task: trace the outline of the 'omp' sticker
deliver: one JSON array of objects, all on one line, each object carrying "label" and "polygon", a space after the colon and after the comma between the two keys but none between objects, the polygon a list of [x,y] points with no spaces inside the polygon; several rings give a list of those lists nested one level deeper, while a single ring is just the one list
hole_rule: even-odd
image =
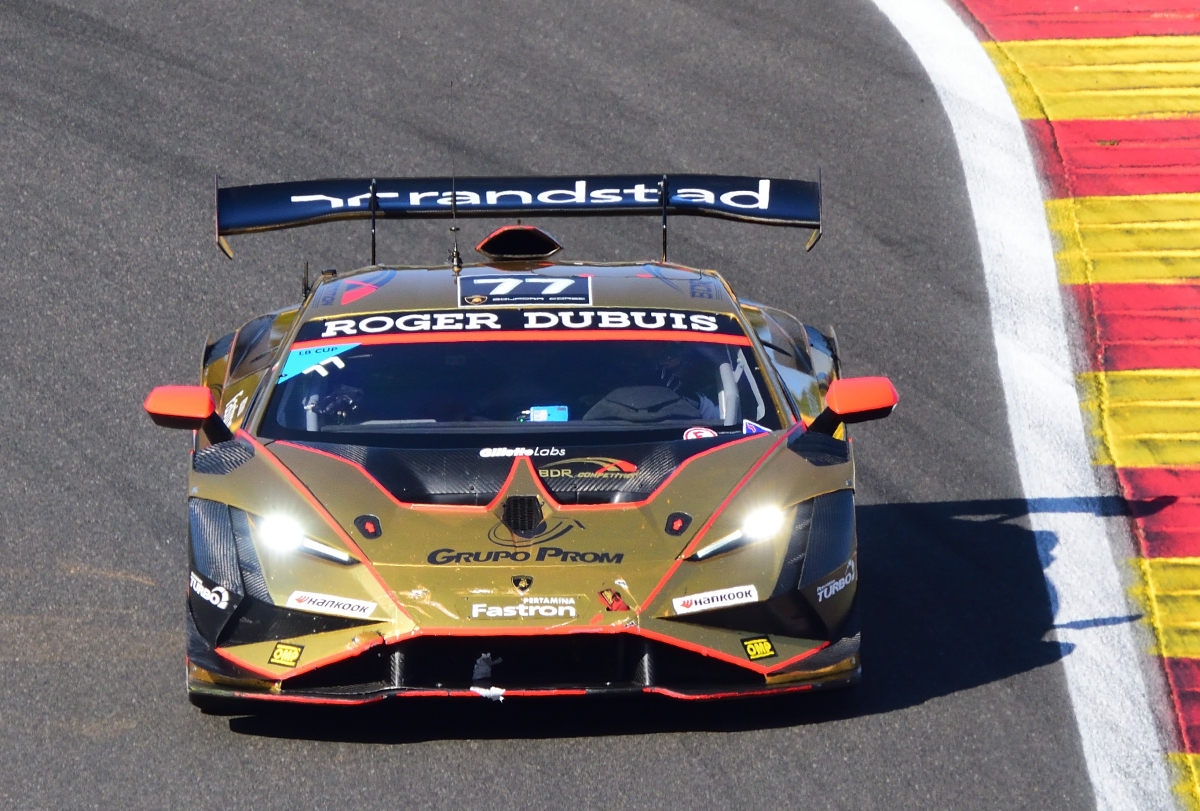
[{"label": "'omp' sticker", "polygon": [[[308,372],[327,375],[329,371],[326,367],[333,358],[360,345],[354,342],[353,344],[340,344],[292,349],[288,356],[278,381],[282,383],[295,376]],[[339,367],[345,364],[338,363]]]}]

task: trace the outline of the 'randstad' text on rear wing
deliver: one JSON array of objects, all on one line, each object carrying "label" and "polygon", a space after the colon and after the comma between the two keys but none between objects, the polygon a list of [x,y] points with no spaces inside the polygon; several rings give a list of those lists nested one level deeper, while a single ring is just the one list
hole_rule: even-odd
[{"label": "'randstad' text on rear wing", "polygon": [[620,175],[578,177],[330,179],[218,188],[216,192],[216,237],[223,250],[229,253],[224,236],[307,225],[339,219],[372,218],[520,217],[524,216],[689,215],[814,229],[807,246],[810,250],[821,234],[821,181],[709,175]]}]

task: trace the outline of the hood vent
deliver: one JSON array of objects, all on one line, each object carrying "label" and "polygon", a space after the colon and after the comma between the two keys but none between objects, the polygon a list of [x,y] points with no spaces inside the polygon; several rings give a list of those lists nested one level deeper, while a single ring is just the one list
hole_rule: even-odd
[{"label": "hood vent", "polygon": [[504,501],[502,521],[509,530],[517,535],[532,535],[537,533],[544,523],[544,519],[540,502],[536,496],[511,496]]}]

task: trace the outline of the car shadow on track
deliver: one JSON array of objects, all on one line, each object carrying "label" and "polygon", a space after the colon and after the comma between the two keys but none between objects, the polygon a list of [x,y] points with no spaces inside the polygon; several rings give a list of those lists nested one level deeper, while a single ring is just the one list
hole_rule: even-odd
[{"label": "car shadow on track", "polygon": [[[230,719],[233,732],[259,736],[402,744],[437,739],[521,739],[640,734],[669,731],[738,731],[796,726],[893,711],[1048,665],[1070,654],[1070,646],[1051,639],[1053,593],[1048,593],[1043,567],[1053,559],[1055,536],[1027,528],[1028,510],[1121,515],[1125,507],[1119,498],[1091,499],[993,500],[871,505],[858,507],[863,682],[850,689],[775,697],[707,702],[681,701],[652,696],[579,698],[508,699],[502,703],[472,699],[407,699],[357,707],[272,707],[259,714]],[[1137,620],[1133,617],[1094,618],[1096,625]]]}]

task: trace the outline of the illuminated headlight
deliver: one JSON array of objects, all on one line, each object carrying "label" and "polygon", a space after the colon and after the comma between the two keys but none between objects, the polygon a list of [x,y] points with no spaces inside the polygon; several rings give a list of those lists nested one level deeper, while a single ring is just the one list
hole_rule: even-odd
[{"label": "illuminated headlight", "polygon": [[276,552],[301,551],[329,560],[344,564],[349,564],[355,562],[353,558],[345,552],[305,536],[300,524],[294,519],[286,515],[276,514],[259,519],[255,524],[259,537],[265,546]]},{"label": "illuminated headlight", "polygon": [[775,536],[783,526],[785,515],[782,510],[772,507],[759,509],[749,514],[743,522],[742,531],[752,542],[769,539]]},{"label": "illuminated headlight", "polygon": [[774,507],[766,507],[755,510],[746,517],[741,528],[709,544],[693,553],[687,560],[701,561],[732,550],[771,539],[777,535],[783,526],[786,516],[785,511]]}]

